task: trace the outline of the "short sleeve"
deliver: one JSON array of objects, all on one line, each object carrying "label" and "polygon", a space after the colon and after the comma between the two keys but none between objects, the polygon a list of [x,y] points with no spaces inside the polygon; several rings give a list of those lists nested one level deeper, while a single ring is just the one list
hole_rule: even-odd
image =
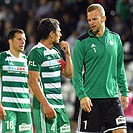
[{"label": "short sleeve", "polygon": [[31,51],[28,56],[28,70],[33,71],[40,71],[41,67],[42,57],[41,53],[36,49],[35,49]]}]

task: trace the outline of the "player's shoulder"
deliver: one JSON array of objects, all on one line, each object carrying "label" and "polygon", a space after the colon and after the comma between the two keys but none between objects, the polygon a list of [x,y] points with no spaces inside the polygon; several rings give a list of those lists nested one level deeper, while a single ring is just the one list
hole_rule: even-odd
[{"label": "player's shoulder", "polygon": [[0,51],[0,56],[4,58],[9,57],[7,56],[11,56],[10,55],[9,51],[2,51],[1,53]]},{"label": "player's shoulder", "polygon": [[30,49],[28,56],[30,54],[34,54],[35,55],[41,53],[43,53],[41,52],[46,50],[44,46],[42,45],[44,44],[38,43],[37,45],[33,46],[31,50]]},{"label": "player's shoulder", "polygon": [[85,33],[77,38],[77,39],[81,41],[86,39],[87,38],[91,36],[87,33],[89,32],[87,32]]},{"label": "player's shoulder", "polygon": [[113,31],[109,30],[109,34],[110,34],[114,36],[119,36],[119,34]]}]

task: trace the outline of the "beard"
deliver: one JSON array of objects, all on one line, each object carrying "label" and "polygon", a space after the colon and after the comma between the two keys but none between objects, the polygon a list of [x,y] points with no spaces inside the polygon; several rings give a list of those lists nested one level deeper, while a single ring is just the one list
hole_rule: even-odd
[{"label": "beard", "polygon": [[93,34],[97,35],[100,31],[100,27],[96,27],[95,29],[93,28],[91,28]]}]

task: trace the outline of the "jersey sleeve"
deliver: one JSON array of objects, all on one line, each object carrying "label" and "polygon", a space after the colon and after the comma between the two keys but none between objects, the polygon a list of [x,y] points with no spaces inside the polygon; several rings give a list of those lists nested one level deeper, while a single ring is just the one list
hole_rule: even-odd
[{"label": "jersey sleeve", "polygon": [[34,49],[29,53],[28,58],[28,70],[33,71],[40,71],[41,67],[41,62],[42,56],[38,50],[36,49]]},{"label": "jersey sleeve", "polygon": [[117,62],[117,76],[118,74],[117,79],[119,88],[122,95],[123,96],[128,96],[129,91],[127,83],[126,72],[125,74],[124,60],[124,54],[121,40],[119,36],[118,37],[118,42],[119,46],[118,51],[119,49],[118,53]]},{"label": "jersey sleeve", "polygon": [[83,97],[86,97],[87,95],[84,88],[83,84],[82,80],[83,82],[82,77],[83,65],[84,55],[85,51],[84,53],[82,42],[80,40],[76,40],[75,45],[74,43],[74,48],[72,58],[74,73],[74,75],[72,79],[73,85],[76,93],[80,101]]}]

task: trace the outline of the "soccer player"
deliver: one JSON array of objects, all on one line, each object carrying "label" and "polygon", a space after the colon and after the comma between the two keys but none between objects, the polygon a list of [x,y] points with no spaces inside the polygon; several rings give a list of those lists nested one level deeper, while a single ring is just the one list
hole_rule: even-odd
[{"label": "soccer player", "polygon": [[28,79],[28,74],[27,57],[21,52],[24,50],[26,38],[24,31],[20,29],[13,29],[9,32],[8,37],[8,41],[10,49],[6,51],[0,53],[0,73],[1,79],[0,98],[0,133],[32,133],[32,121],[31,117],[30,100],[29,96]]},{"label": "soccer player", "polygon": [[[105,25],[106,17],[104,8],[99,4],[91,4],[87,9],[87,18],[90,29],[89,31],[77,39],[74,45],[74,49],[72,59],[74,68],[74,75],[72,81],[77,95],[80,101],[81,108],[79,112],[78,124],[77,133],[99,133],[103,128],[102,132],[106,133],[110,131],[113,133],[126,133],[126,122],[123,110],[127,108],[129,103],[128,94],[129,92],[124,68],[122,43],[120,37],[117,33],[111,32]],[[119,99],[119,89],[121,94],[120,96],[121,102]]]},{"label": "soccer player", "polygon": [[70,52],[69,45],[66,41],[61,41],[60,44],[61,49],[64,51],[65,57],[65,62],[63,59],[59,51],[53,46],[60,42],[59,41],[60,37],[62,36],[61,31],[58,20],[50,18],[45,18],[40,21],[40,22],[37,29],[38,29],[38,34],[40,38],[40,40],[37,45],[32,48],[28,56],[28,60],[29,80],[29,84],[34,94],[33,103],[33,116],[35,127],[37,133],[70,133],[70,124],[69,120],[64,104],[62,95],[61,84],[61,73],[67,78],[72,78],[73,74],[73,70]]}]

